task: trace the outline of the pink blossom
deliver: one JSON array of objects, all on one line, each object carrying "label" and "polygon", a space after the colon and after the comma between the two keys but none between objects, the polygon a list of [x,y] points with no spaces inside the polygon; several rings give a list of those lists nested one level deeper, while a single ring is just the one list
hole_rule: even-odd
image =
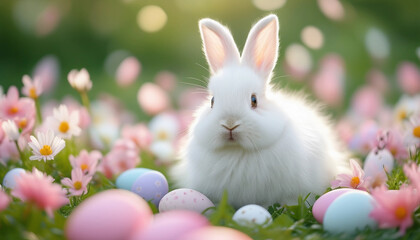
[{"label": "pink blossom", "polygon": [[122,61],[118,67],[117,71],[116,72],[116,80],[118,85],[124,87],[130,86],[130,85],[134,83],[140,73],[141,69],[141,65],[137,58],[133,57],[128,57]]},{"label": "pink blossom", "polygon": [[401,234],[405,234],[406,229],[410,227],[413,223],[412,215],[415,210],[418,206],[418,197],[415,191],[410,187],[403,187],[399,190],[387,190],[385,186],[381,186],[372,190],[372,195],[375,200],[374,208],[371,212],[369,216],[374,219],[378,222],[380,228],[386,228],[399,227]]},{"label": "pink blossom", "polygon": [[169,108],[170,104],[169,97],[166,92],[157,85],[153,83],[146,83],[141,86],[141,87],[138,92],[137,97],[138,102],[140,106],[144,111],[146,113],[150,115],[155,115]]},{"label": "pink blossom", "polygon": [[33,76],[38,77],[41,79],[42,87],[44,93],[47,93],[51,91],[55,85],[57,81],[59,73],[59,69],[58,62],[57,58],[51,55],[49,55],[44,57],[36,64]]},{"label": "pink blossom", "polygon": [[0,143],[0,163],[2,163],[4,164],[11,159],[16,160],[18,160],[20,156],[18,151],[14,142],[10,141],[6,138]]},{"label": "pink blossom", "polygon": [[208,93],[206,90],[198,88],[190,88],[182,92],[182,93],[179,99],[179,105],[182,109],[186,110],[195,111],[202,105],[204,101],[208,101]]},{"label": "pink blossom", "polygon": [[410,95],[413,95],[420,92],[420,72],[416,65],[410,62],[403,62],[398,66],[397,75],[398,82],[400,86],[401,89],[406,93]]},{"label": "pink blossom", "polygon": [[376,139],[377,133],[379,130],[379,128],[376,122],[371,120],[366,120],[361,123],[361,125],[357,131],[352,137],[349,143],[349,148],[354,151],[356,151],[363,154],[367,154],[373,147],[373,145]]},{"label": "pink blossom", "polygon": [[367,78],[369,85],[370,85],[381,92],[382,94],[388,92],[389,88],[389,84],[387,79],[384,73],[381,71],[377,69],[373,69],[368,72]]},{"label": "pink blossom", "polygon": [[72,155],[69,156],[69,158],[71,165],[74,169],[77,168],[81,169],[83,173],[88,175],[92,175],[96,172],[96,168],[99,160],[100,159],[102,158],[102,154],[98,151],[95,150],[89,153],[85,150],[82,150],[76,158]]},{"label": "pink blossom", "polygon": [[32,80],[28,75],[24,75],[22,79],[22,81],[24,85],[22,89],[22,94],[33,99],[37,99],[42,93],[42,85],[41,81],[39,77],[36,77]]},{"label": "pink blossom", "polygon": [[37,18],[35,29],[38,36],[45,36],[51,33],[58,25],[60,21],[62,13],[61,12],[60,8],[56,5],[55,4],[51,4],[46,7],[43,10]]},{"label": "pink blossom", "polygon": [[404,170],[405,175],[410,179],[412,185],[419,191],[420,191],[420,168],[416,163],[412,163],[410,164],[405,164],[403,168]]},{"label": "pink blossom", "polygon": [[364,172],[361,168],[359,164],[353,159],[350,160],[350,165],[352,172],[352,174],[339,174],[335,180],[331,182],[331,186],[332,188],[345,187],[357,189],[367,191],[367,187],[368,179],[365,177]]},{"label": "pink blossom", "polygon": [[53,217],[53,211],[68,203],[69,202],[65,195],[65,191],[61,187],[60,185],[53,183],[54,179],[50,176],[46,175],[34,168],[32,172],[22,173],[20,177],[16,179],[16,186],[12,191],[12,195],[20,199],[25,202],[30,202],[35,204],[39,208],[45,210],[50,217]]},{"label": "pink blossom", "polygon": [[167,71],[162,71],[158,73],[155,78],[155,82],[163,89],[166,91],[170,91],[174,89],[177,81],[176,76],[174,73]]},{"label": "pink blossom", "polygon": [[394,157],[396,159],[400,162],[408,158],[409,156],[408,151],[405,145],[404,146],[404,141],[402,136],[400,132],[394,129],[395,130],[390,130],[390,133],[386,147],[391,153]]},{"label": "pink blossom", "polygon": [[1,185],[0,188],[0,212],[7,208],[11,200],[9,196],[1,189]]},{"label": "pink blossom", "polygon": [[145,124],[141,123],[132,126],[128,125],[127,125],[122,128],[122,136],[124,139],[128,139],[132,141],[141,149],[147,149],[149,148],[152,141],[152,136],[150,132],[150,131]]},{"label": "pink blossom", "polygon": [[124,139],[118,139],[115,143],[112,149],[104,158],[99,167],[99,170],[103,172],[109,179],[114,175],[116,175],[126,170],[136,167],[140,162],[139,152],[135,143],[130,140]]},{"label": "pink blossom", "polygon": [[[3,129],[4,128],[0,128],[0,145],[2,143],[5,137],[5,133]],[[2,118],[1,120],[0,118],[0,126],[2,126],[3,122]]]},{"label": "pink blossom", "polygon": [[26,98],[19,98],[19,94],[17,88],[13,86],[9,88],[6,96],[0,99],[0,118],[5,119],[11,119],[15,121],[18,119],[26,118],[30,119],[35,117],[35,105],[32,99]]},{"label": "pink blossom", "polygon": [[375,118],[379,112],[382,107],[383,103],[383,99],[382,97],[377,90],[372,87],[366,86],[357,90],[355,94],[353,96],[352,103],[352,107],[356,114],[361,114],[363,117],[368,118]]},{"label": "pink blossom", "polygon": [[93,176],[84,175],[81,169],[80,168],[76,168],[72,170],[71,175],[71,180],[70,178],[66,178],[62,179],[61,183],[66,186],[69,187],[70,196],[79,196],[87,193],[87,186],[91,180]]}]

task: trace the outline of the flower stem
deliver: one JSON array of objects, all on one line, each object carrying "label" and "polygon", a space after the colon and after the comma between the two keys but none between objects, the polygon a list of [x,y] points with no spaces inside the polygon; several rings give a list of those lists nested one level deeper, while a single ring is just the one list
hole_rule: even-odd
[{"label": "flower stem", "polygon": [[40,99],[36,98],[33,100],[35,101],[36,111],[37,114],[36,115],[38,124],[40,125],[42,122],[42,117],[40,105],[39,100]]},{"label": "flower stem", "polygon": [[24,158],[23,153],[20,148],[17,140],[15,141],[14,141],[20,157],[23,164],[23,160]]},{"label": "flower stem", "polygon": [[87,91],[81,91],[79,92],[82,100],[83,105],[85,106],[89,113],[90,115],[91,113],[90,104],[89,99],[87,93]]}]

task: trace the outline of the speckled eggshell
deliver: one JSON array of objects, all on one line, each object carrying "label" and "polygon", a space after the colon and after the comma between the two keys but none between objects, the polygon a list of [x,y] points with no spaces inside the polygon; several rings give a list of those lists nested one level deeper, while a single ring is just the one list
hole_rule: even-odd
[{"label": "speckled eggshell", "polygon": [[90,240],[121,239],[128,239],[136,231],[140,231],[148,226],[151,222],[153,217],[152,212],[147,203],[139,196],[127,190],[115,189],[111,189],[97,194],[85,200],[72,212],[67,221],[65,229],[65,234],[68,240]]},{"label": "speckled eggshell", "polygon": [[270,213],[264,208],[258,205],[252,204],[244,206],[237,210],[233,216],[233,220],[242,226],[246,226],[251,227],[257,225],[262,225],[267,226],[272,223],[272,218]]},{"label": "speckled eggshell", "polygon": [[164,195],[168,193],[169,188],[168,187],[168,183],[164,175],[157,171],[148,171],[137,178],[131,187],[131,191],[137,194],[147,201],[150,201],[157,206],[159,206],[159,203]]},{"label": "speckled eggshell", "polygon": [[341,188],[343,189],[339,189],[333,190],[323,195],[315,201],[314,206],[313,204],[312,212],[314,217],[319,223],[323,223],[323,220],[325,213],[332,202],[338,197],[345,193],[352,191],[360,191],[355,189],[347,188]]},{"label": "speckled eggshell", "polygon": [[192,189],[182,188],[184,189],[177,189],[170,192],[163,197],[159,205],[159,211],[164,212],[172,210],[188,210],[197,212],[201,213],[205,210],[210,207],[214,207],[214,205],[206,196],[199,192]]},{"label": "speckled eggshell", "polygon": [[387,177],[385,170],[388,172],[391,172],[394,166],[394,160],[393,155],[388,151],[390,150],[386,149],[379,150],[373,149],[368,155],[365,160],[364,164],[364,168],[365,176],[371,177],[372,179],[373,180],[377,178],[383,179],[383,181],[386,181]]},{"label": "speckled eggshell", "polygon": [[323,221],[324,229],[329,232],[335,234],[342,233],[346,233],[350,234],[355,232],[358,229],[364,229],[367,225],[375,229],[377,225],[376,221],[369,217],[370,212],[373,210],[374,204],[374,200],[372,196],[366,192],[360,191],[352,191],[343,194],[333,201],[330,206],[327,210],[324,217]]},{"label": "speckled eggshell", "polygon": [[131,187],[138,177],[147,172],[152,170],[145,168],[134,168],[125,171],[117,177],[116,182],[116,184],[117,188],[131,191]]},{"label": "speckled eggshell", "polygon": [[12,189],[15,187],[16,183],[16,177],[18,177],[21,175],[19,174],[25,173],[25,170],[21,168],[15,168],[7,172],[7,173],[4,177],[3,182],[3,186],[6,188]]},{"label": "speckled eggshell", "polygon": [[214,226],[210,226],[208,227],[202,228],[186,235],[182,236],[182,238],[174,239],[175,240],[253,240],[249,236],[237,230],[231,228]]},{"label": "speckled eggshell", "polygon": [[136,233],[129,240],[161,240],[178,239],[184,235],[196,230],[210,225],[207,219],[202,215],[195,212],[182,210],[176,210],[172,211],[156,214],[154,220],[151,225],[144,230]]}]

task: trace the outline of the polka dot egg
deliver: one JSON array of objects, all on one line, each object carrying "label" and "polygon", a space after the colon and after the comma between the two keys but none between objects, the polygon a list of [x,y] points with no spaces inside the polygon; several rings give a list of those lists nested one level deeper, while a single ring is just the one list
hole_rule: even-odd
[{"label": "polka dot egg", "polygon": [[150,201],[157,206],[159,206],[159,203],[164,195],[168,193],[169,188],[168,187],[168,183],[164,175],[157,171],[149,171],[144,173],[136,179],[132,185],[131,190],[133,192],[140,196],[147,201]]},{"label": "polka dot egg", "polygon": [[164,212],[172,210],[187,210],[194,211],[200,213],[209,208],[215,206],[206,196],[199,192],[192,189],[182,188],[184,189],[177,189],[170,192],[163,197],[159,205],[159,211]]},{"label": "polka dot egg", "polygon": [[258,205],[252,204],[244,206],[237,210],[233,216],[233,220],[239,224],[239,225],[252,227],[253,226],[258,225],[262,225],[267,226],[272,223],[272,218],[270,213],[264,208]]}]

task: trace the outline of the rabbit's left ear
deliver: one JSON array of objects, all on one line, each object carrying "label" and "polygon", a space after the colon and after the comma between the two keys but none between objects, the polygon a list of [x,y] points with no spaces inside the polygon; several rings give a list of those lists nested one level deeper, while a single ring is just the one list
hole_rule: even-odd
[{"label": "rabbit's left ear", "polygon": [[271,14],[260,20],[251,30],[249,34],[243,51],[242,58],[242,62],[247,65],[254,69],[258,74],[266,80],[270,75],[275,65],[278,55],[279,40],[278,36],[279,26],[277,15]]}]

